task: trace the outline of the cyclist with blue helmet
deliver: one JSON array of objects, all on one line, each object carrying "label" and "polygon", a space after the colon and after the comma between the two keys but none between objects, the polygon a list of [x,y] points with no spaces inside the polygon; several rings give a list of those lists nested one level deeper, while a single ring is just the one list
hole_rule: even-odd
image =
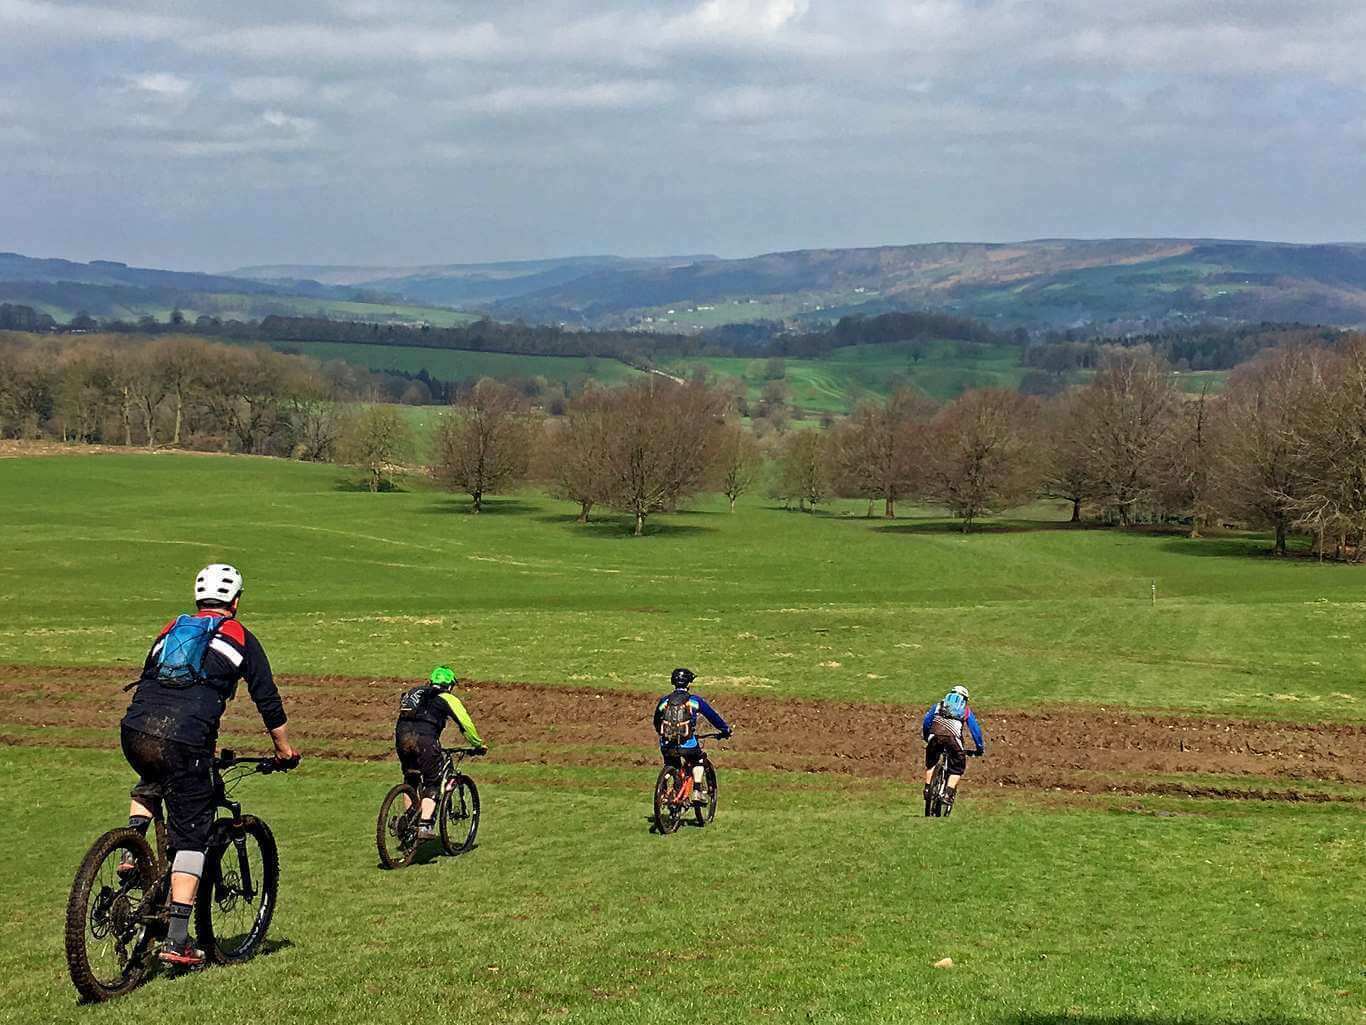
[{"label": "cyclist with blue helmet", "polygon": [[705,783],[704,754],[697,736],[697,719],[700,714],[719,731],[722,739],[728,739],[734,731],[703,697],[690,693],[689,688],[697,676],[688,668],[676,668],[671,675],[672,691],[657,701],[653,717],[653,728],[659,737],[661,755],[665,763],[682,771],[691,770],[694,779],[693,802],[705,805],[709,798]]},{"label": "cyclist with blue helmet", "polygon": [[933,772],[941,753],[947,753],[949,774],[944,811],[945,817],[950,813],[958,785],[966,769],[966,752],[963,735],[965,727],[970,734],[976,747],[976,756],[984,755],[984,740],[980,726],[969,705],[969,692],[965,686],[956,685],[944,698],[929,709],[923,719],[922,736],[927,743],[924,799],[926,806],[926,815],[930,815],[930,786],[933,779]]}]

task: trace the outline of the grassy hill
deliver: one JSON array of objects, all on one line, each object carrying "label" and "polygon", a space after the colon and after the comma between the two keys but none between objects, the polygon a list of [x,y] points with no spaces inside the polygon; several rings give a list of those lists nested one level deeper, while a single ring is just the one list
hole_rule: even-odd
[{"label": "grassy hill", "polygon": [[[966,538],[928,509],[896,522],[785,512],[748,499],[734,516],[707,500],[635,540],[613,521],[578,527],[569,506],[529,494],[498,499],[480,517],[416,480],[395,494],[358,494],[338,468],[240,456],[125,455],[0,459],[7,542],[0,553],[0,808],[15,849],[43,855],[0,859],[0,965],[10,1017],[64,1023],[137,1013],[239,1022],[406,1021],[416,994],[440,992],[441,1018],[460,1025],[497,1022],[655,1023],[717,1016],[737,1023],[938,1021],[951,1025],[1359,1025],[1366,923],[1359,732],[1363,721],[1360,570],[1258,556],[1266,540],[1242,535],[1198,541],[1134,532],[1065,529],[1045,505]],[[249,964],[156,979],[110,1007],[78,1007],[66,976],[60,922],[74,866],[99,832],[123,822],[130,774],[116,747],[123,683],[156,627],[184,606],[193,570],[213,558],[234,561],[249,581],[242,617],[268,647],[305,761],[295,774],[248,779],[234,796],[272,825],[284,867],[266,950]],[[441,659],[480,682],[462,690],[492,752],[469,767],[483,794],[478,847],[454,860],[426,851],[398,874],[376,869],[375,813],[399,773],[389,749],[397,693]],[[710,747],[722,784],[716,821],[660,838],[647,823],[657,762],[647,716],[670,668],[682,662],[700,671],[699,688],[737,725],[734,741]],[[924,706],[954,681],[968,681],[988,738],[988,758],[973,762],[952,819],[921,818],[919,719]],[[267,744],[248,697],[238,694],[223,741],[249,753]],[[1263,758],[1280,757],[1278,774],[1172,768],[1175,760]],[[224,527],[223,494],[249,495]],[[685,863],[697,885],[662,885]],[[950,887],[954,913],[939,914],[936,892]],[[1247,716],[1266,736],[1245,743]]]},{"label": "grassy hill", "polygon": [[776,253],[744,259],[704,261],[685,266],[600,270],[567,284],[494,304],[498,313],[615,324],[702,323],[719,308],[735,321],[774,316],[831,317],[857,309],[926,308],[985,318],[997,323],[1053,326],[1218,319],[1255,322],[1273,320],[1352,325],[1366,323],[1366,247],[1358,245],[1312,245],[1179,239],[1047,240],[999,244],[938,244]]},{"label": "grassy hill", "polygon": [[[436,658],[455,657],[480,678],[643,686],[679,659],[705,661],[718,688],[897,702],[918,702],[927,682],[966,677],[1011,707],[1063,701],[1363,721],[1366,711],[1354,682],[1366,674],[1366,654],[1351,640],[1361,621],[1358,574],[1348,569],[1258,558],[1256,539],[1193,540],[1136,533],[1050,529],[1065,511],[1041,506],[1037,528],[966,537],[928,511],[894,523],[784,512],[756,499],[730,517],[718,500],[661,520],[654,536],[636,542],[612,519],[581,529],[571,507],[530,494],[494,501],[487,516],[468,516],[463,501],[414,480],[405,492],[375,496],[338,488],[346,470],[274,460],[182,455],[120,456],[0,460],[0,479],[11,510],[0,574],[23,585],[0,589],[0,646],[11,659],[55,664],[124,662],[138,657],[142,626],[180,598],[188,563],[232,560],[253,580],[251,611],[283,672],[412,673]],[[204,518],[222,493],[260,495],[237,514],[231,535],[205,531]],[[97,582],[136,576],[137,588],[110,590]]]},{"label": "grassy hill", "polygon": [[0,253],[0,301],[33,307],[65,323],[82,311],[100,320],[136,320],[145,315],[164,321],[175,308],[192,320],[202,314],[226,319],[253,320],[272,315],[313,316],[382,322],[427,323],[443,327],[469,322],[475,316],[426,304],[411,304],[380,290],[329,284],[306,280],[258,281],[236,277],[129,267],[112,261],[96,261],[86,264],[63,260],[35,259],[12,253]]}]

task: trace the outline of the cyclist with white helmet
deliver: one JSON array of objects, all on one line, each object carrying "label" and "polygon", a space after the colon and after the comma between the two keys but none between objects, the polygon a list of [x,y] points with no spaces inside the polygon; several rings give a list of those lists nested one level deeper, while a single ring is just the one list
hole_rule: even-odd
[{"label": "cyclist with white helmet", "polygon": [[[165,962],[190,968],[203,963],[204,956],[188,936],[189,920],[198,887],[215,812],[212,764],[220,720],[239,680],[243,679],[272,739],[277,759],[290,762],[300,757],[288,738],[285,712],[265,653],[256,637],[235,619],[244,583],[240,573],[228,564],[212,564],[200,571],[194,583],[195,613],[177,616],[160,631],[149,652],[121,727],[122,750],[140,780],[131,792],[129,825],[145,834],[157,808],[164,800],[169,847],[172,851],[171,908],[168,937],[158,956]],[[135,870],[130,863],[120,866],[120,872]]]},{"label": "cyclist with white helmet", "polygon": [[922,734],[927,743],[925,760],[926,768],[924,798],[926,806],[926,815],[930,815],[930,790],[934,769],[941,754],[947,752],[949,773],[944,811],[946,816],[950,813],[958,785],[966,769],[966,752],[963,735],[965,726],[976,746],[974,755],[984,756],[984,740],[980,726],[969,705],[969,692],[965,686],[956,684],[944,698],[929,709],[923,719]]}]

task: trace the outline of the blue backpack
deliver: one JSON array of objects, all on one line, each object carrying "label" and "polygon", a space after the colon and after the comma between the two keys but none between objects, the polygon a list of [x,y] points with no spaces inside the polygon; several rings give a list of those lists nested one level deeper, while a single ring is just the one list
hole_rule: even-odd
[{"label": "blue backpack", "polygon": [[203,665],[210,644],[224,619],[218,616],[198,617],[182,613],[165,635],[155,668],[155,679],[164,686],[182,688],[204,682]]},{"label": "blue backpack", "polygon": [[968,703],[962,695],[952,691],[940,702],[940,711],[944,716],[961,721],[965,721],[968,714]]}]

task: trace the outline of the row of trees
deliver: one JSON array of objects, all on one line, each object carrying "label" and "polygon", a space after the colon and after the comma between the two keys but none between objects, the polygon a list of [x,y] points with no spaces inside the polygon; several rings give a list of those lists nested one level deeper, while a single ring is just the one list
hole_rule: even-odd
[{"label": "row of trees", "polygon": [[413,386],[431,394],[420,380],[369,372],[339,361],[325,363],[256,346],[227,345],[190,337],[173,337],[133,342],[91,336],[41,340],[23,334],[0,336],[0,437],[56,438],[66,442],[188,447],[325,460],[333,458],[343,425],[342,402],[399,400]]}]

